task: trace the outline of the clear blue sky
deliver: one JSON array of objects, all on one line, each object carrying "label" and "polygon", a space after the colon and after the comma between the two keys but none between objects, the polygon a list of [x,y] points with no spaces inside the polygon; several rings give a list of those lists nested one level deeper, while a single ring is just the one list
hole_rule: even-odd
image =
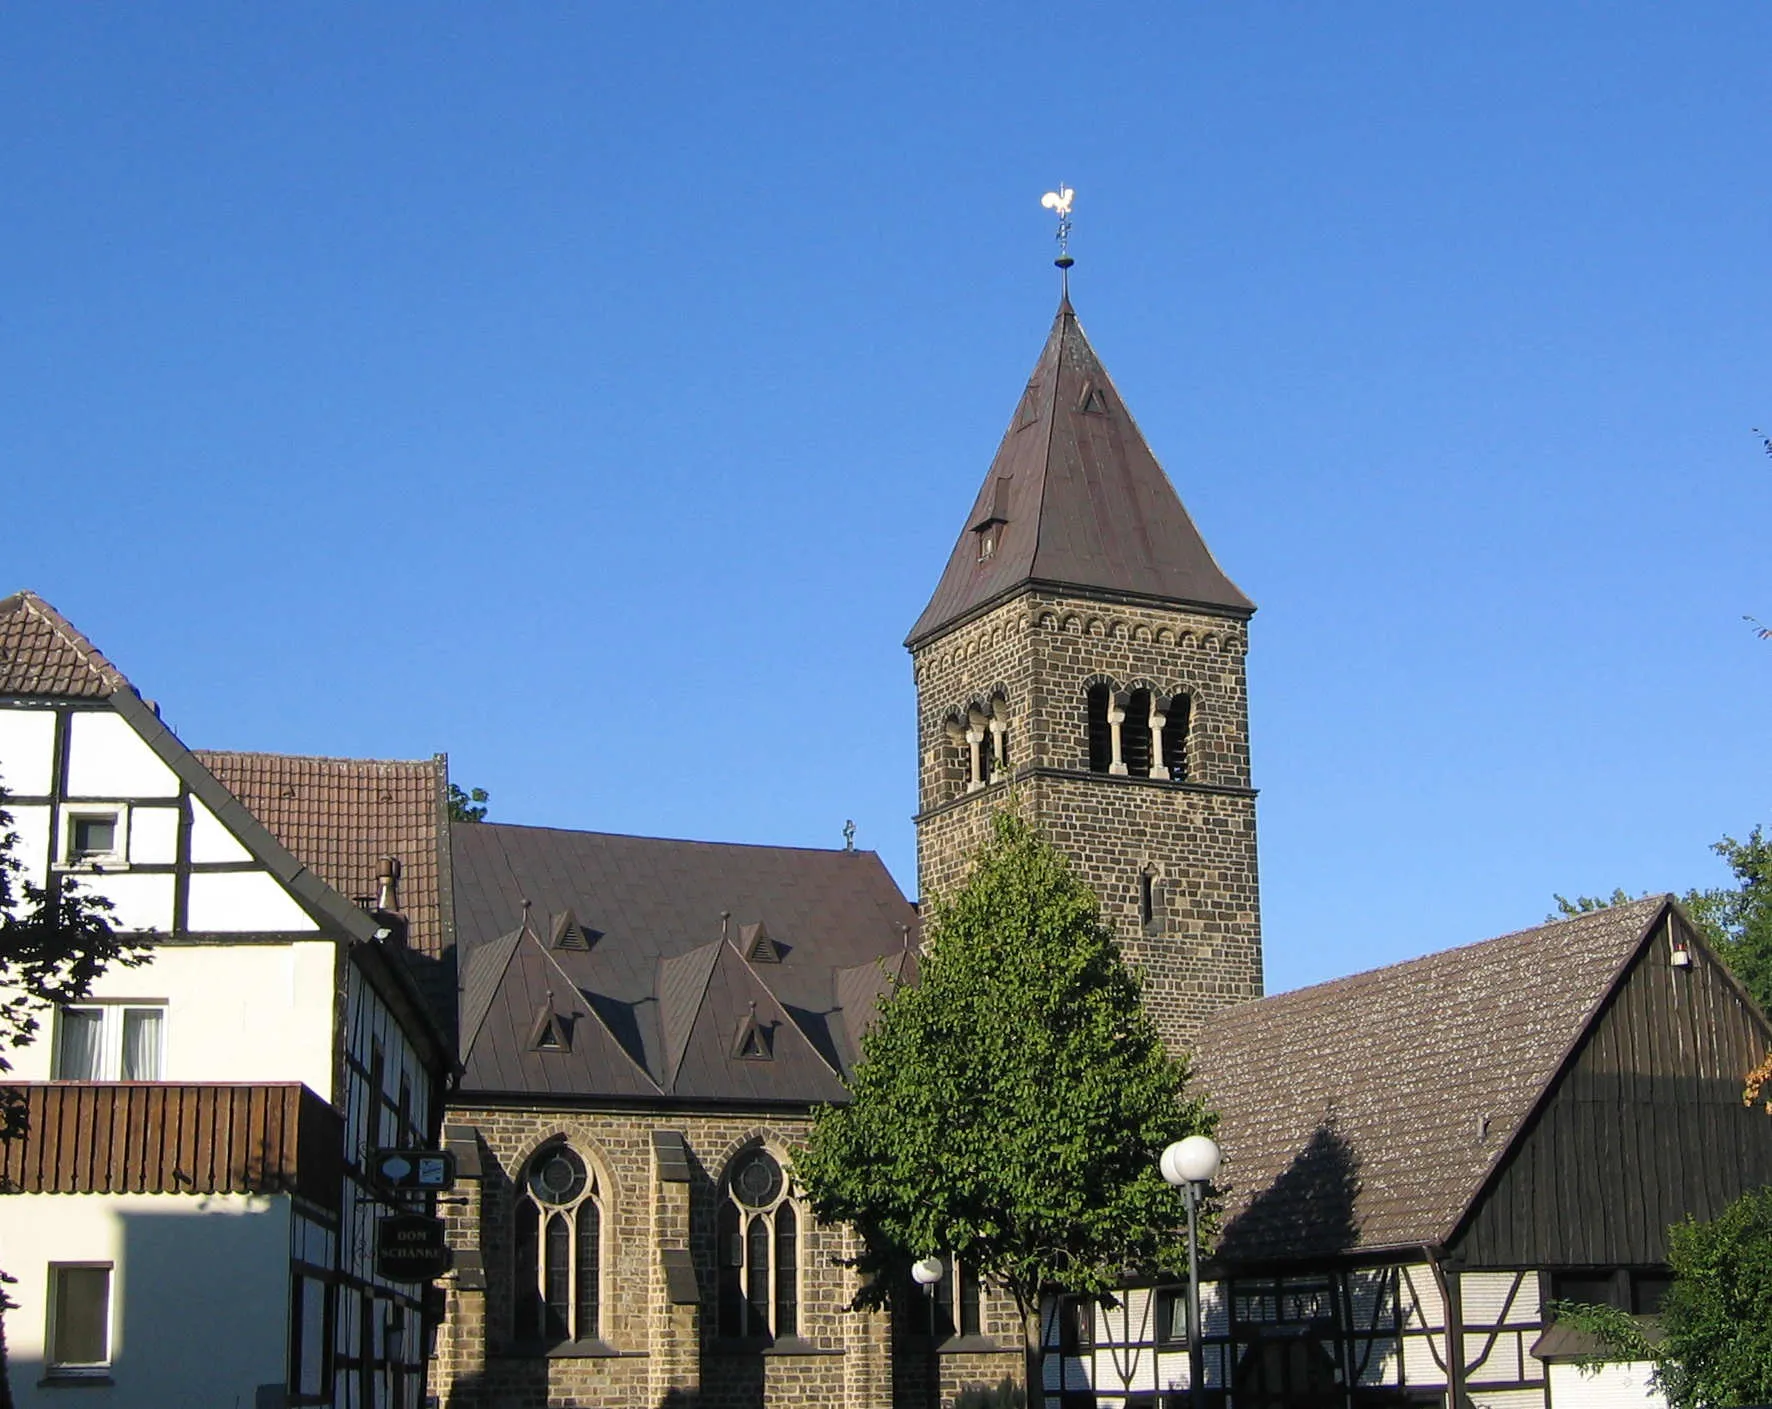
[{"label": "clear blue sky", "polygon": [[913,690],[901,640],[932,587],[1044,337],[1056,300],[1046,188],[1077,188],[1074,295],[1085,326],[1224,566],[1258,604],[1250,661],[1270,988],[1279,989],[1540,921],[1554,891],[1676,889],[1722,879],[1707,843],[1772,817],[1766,714],[1772,657],[1741,616],[1772,617],[1772,470],[1749,428],[1772,423],[1772,5],[1740,4],[759,5],[10,5],[0,12],[0,591],[35,587],[94,636],[193,745],[401,757],[448,751],[458,781],[491,789],[495,819],[706,838],[838,846],[845,817],[913,891]]}]

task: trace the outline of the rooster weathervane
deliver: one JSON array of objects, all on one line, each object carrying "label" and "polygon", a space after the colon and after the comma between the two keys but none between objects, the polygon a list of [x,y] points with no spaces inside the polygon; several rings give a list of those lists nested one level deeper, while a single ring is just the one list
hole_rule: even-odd
[{"label": "rooster weathervane", "polygon": [[1075,192],[1061,182],[1057,190],[1047,192],[1041,199],[1042,206],[1054,212],[1058,218],[1057,237],[1060,250],[1059,257],[1053,262],[1062,272],[1064,294],[1068,300],[1068,272],[1074,261],[1068,251],[1068,240],[1071,229],[1071,213]]}]

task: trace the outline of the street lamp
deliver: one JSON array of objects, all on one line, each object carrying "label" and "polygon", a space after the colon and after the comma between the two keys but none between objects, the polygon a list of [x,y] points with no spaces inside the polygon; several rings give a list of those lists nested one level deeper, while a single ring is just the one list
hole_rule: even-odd
[{"label": "street lamp", "polygon": [[933,1289],[943,1278],[947,1267],[939,1256],[929,1255],[915,1262],[911,1269],[912,1280],[927,1293],[930,1306],[930,1347],[928,1357],[929,1402],[932,1409],[939,1403],[940,1391],[939,1361],[935,1351],[936,1330],[935,1295]]},{"label": "street lamp", "polygon": [[1217,1144],[1206,1136],[1194,1135],[1169,1145],[1160,1156],[1160,1171],[1166,1182],[1183,1190],[1187,1213],[1189,1272],[1187,1299],[1190,1401],[1194,1409],[1204,1409],[1203,1361],[1199,1324],[1197,1207],[1204,1190],[1220,1168],[1221,1152]]}]

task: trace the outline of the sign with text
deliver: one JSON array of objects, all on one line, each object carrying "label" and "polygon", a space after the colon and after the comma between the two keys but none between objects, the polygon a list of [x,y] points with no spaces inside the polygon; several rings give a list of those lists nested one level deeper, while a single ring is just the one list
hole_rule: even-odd
[{"label": "sign with text", "polygon": [[452,1256],[445,1240],[444,1220],[417,1214],[397,1214],[381,1219],[377,1228],[376,1269],[379,1276],[395,1281],[412,1282],[428,1282],[448,1271],[452,1264]]},{"label": "sign with text", "polygon": [[373,1176],[382,1187],[395,1192],[442,1192],[453,1188],[455,1181],[455,1156],[449,1151],[392,1148],[375,1150],[370,1165]]}]

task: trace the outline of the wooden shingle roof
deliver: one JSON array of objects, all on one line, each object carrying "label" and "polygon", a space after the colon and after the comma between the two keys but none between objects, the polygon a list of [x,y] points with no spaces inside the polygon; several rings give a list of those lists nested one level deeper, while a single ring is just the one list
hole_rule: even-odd
[{"label": "wooden shingle roof", "polygon": [[28,590],[0,599],[0,695],[45,696],[68,698],[106,698],[119,691],[131,688],[124,676],[91,642],[46,601]]},{"label": "wooden shingle roof", "polygon": [[1219,1113],[1226,1209],[1218,1256],[1230,1264],[1257,1264],[1439,1245],[1448,1239],[1642,944],[1657,927],[1672,900],[1652,897],[1224,1010],[1207,1020],[1195,1060],[1196,1086]]},{"label": "wooden shingle roof", "polygon": [[[1067,298],[1062,304],[1041,355],[934,593],[906,640],[912,648],[1013,593],[1034,585],[1199,606],[1247,618],[1255,607],[1219,567],[1091,346]],[[997,524],[991,555],[981,558],[979,532]]]}]

